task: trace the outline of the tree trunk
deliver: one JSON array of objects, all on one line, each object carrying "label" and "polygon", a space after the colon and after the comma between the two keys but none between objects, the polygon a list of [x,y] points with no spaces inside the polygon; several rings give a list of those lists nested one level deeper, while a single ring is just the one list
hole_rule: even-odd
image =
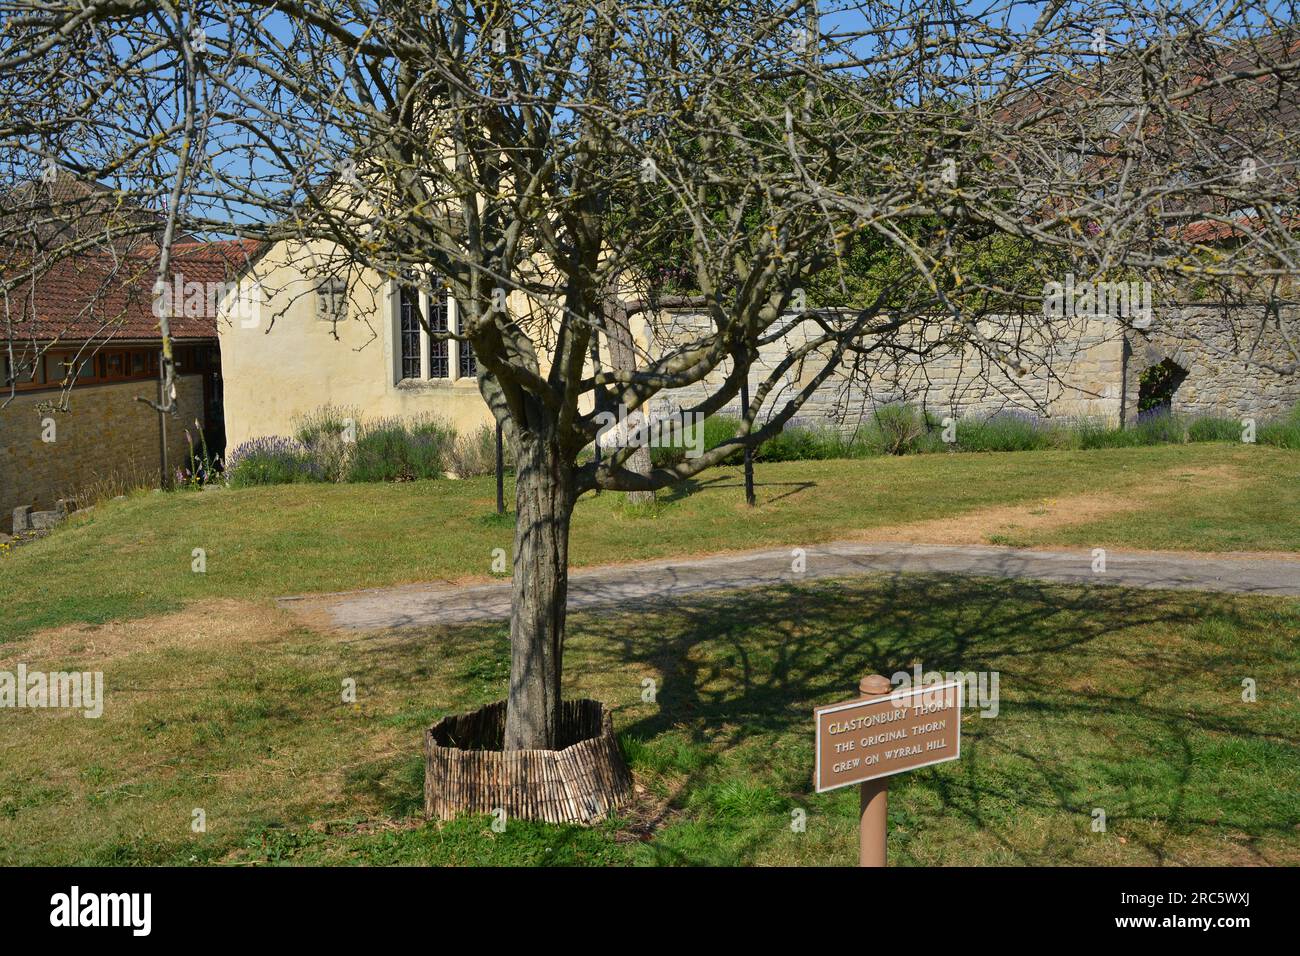
[{"label": "tree trunk", "polygon": [[556,749],[567,597],[568,539],[573,502],[573,478],[569,462],[552,441],[522,434],[516,444],[516,519],[512,585],[511,662],[504,749]]},{"label": "tree trunk", "polygon": [[[612,367],[620,371],[634,372],[637,368],[636,352],[628,314],[616,297],[611,296],[606,299],[605,311],[606,319],[606,333]],[[648,476],[653,468],[648,444],[643,443],[632,452],[624,467],[635,474]],[[627,491],[627,502],[636,505],[644,505],[654,503],[656,496],[654,491]],[[640,420],[648,425],[648,418],[643,412],[639,412]],[[635,425],[635,418],[629,421]]]},{"label": "tree trunk", "polygon": [[[644,476],[648,476],[652,468],[652,461],[648,446],[644,445],[634,450],[627,463],[626,467],[634,473]],[[656,500],[656,493],[652,490],[627,491],[627,499],[630,504],[637,505],[650,505]]]}]

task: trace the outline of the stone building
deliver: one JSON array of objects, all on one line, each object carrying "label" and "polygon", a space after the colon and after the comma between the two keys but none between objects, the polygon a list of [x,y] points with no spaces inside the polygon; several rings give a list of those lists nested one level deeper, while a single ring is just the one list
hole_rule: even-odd
[{"label": "stone building", "polygon": [[[226,396],[224,408],[227,441],[232,450],[244,442],[266,436],[293,436],[297,419],[328,404],[366,421],[436,414],[464,434],[493,420],[478,390],[476,358],[468,344],[431,336],[428,329],[458,331],[460,309],[453,296],[431,293],[360,267],[335,271],[341,253],[330,243],[279,242],[269,247],[242,281],[241,295],[252,307],[243,321],[223,316],[218,324]],[[512,296],[512,308],[522,307],[518,296]]]}]

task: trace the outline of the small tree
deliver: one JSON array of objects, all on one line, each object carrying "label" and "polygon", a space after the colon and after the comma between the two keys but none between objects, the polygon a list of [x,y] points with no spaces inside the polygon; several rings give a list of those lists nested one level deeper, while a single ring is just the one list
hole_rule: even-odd
[{"label": "small tree", "polygon": [[[555,746],[565,632],[569,525],[576,499],[594,489],[652,492],[695,475],[776,433],[831,376],[958,342],[1013,370],[1023,368],[1022,327],[1041,325],[1042,284],[1064,267],[1091,276],[1140,274],[1166,291],[1267,281],[1276,300],[1295,271],[1293,126],[1280,131],[1270,110],[1295,100],[1293,38],[1267,4],[1074,3],[992,6],[977,12],[954,4],[859,3],[503,0],[498,1],[203,0],[180,8],[150,0],[5,0],[0,146],[13,175],[34,178],[44,160],[119,188],[120,195],[155,211],[161,275],[181,232],[330,243],[329,266],[346,275],[450,286],[465,319],[463,328],[431,333],[473,344],[482,394],[512,444],[517,478],[507,749]],[[642,410],[657,395],[709,382],[709,394],[686,411],[708,416],[734,403],[763,345],[788,341],[787,356],[756,382],[734,438],[700,456],[660,467],[630,467],[631,447],[584,461],[604,409]],[[672,325],[662,306],[691,303],[705,319],[688,329]],[[640,351],[625,330],[631,315],[650,324],[656,347]],[[1187,227],[1193,221],[1222,223],[1233,241],[1208,243]],[[5,276],[7,290],[40,272],[31,258]],[[594,363],[603,336],[613,361]],[[790,371],[806,373],[774,399]],[[1248,157],[1261,175],[1239,175]]]}]

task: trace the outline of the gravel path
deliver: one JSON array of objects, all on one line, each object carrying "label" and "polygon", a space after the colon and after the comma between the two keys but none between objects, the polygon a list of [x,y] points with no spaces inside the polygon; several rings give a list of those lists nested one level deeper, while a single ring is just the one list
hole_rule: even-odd
[{"label": "gravel path", "polygon": [[[572,570],[570,577],[569,608],[574,610],[605,605],[626,606],[676,598],[697,593],[734,590],[825,578],[844,578],[884,573],[947,573],[1054,582],[1277,596],[1300,596],[1300,557],[1232,554],[1108,551],[1104,572],[1094,572],[1091,552],[972,546],[842,542],[807,548],[803,574],[792,571],[793,556],[789,550],[768,550]],[[413,627],[504,619],[510,611],[510,584],[506,580],[471,585],[425,584],[350,592],[280,598],[279,604],[333,627],[354,630]]]}]

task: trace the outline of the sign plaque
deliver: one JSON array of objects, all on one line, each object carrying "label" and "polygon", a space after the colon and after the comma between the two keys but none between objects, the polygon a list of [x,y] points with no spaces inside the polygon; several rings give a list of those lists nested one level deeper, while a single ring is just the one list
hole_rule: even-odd
[{"label": "sign plaque", "polygon": [[819,793],[959,758],[961,710],[964,684],[958,680],[907,689],[816,708],[816,738],[815,787]]}]

